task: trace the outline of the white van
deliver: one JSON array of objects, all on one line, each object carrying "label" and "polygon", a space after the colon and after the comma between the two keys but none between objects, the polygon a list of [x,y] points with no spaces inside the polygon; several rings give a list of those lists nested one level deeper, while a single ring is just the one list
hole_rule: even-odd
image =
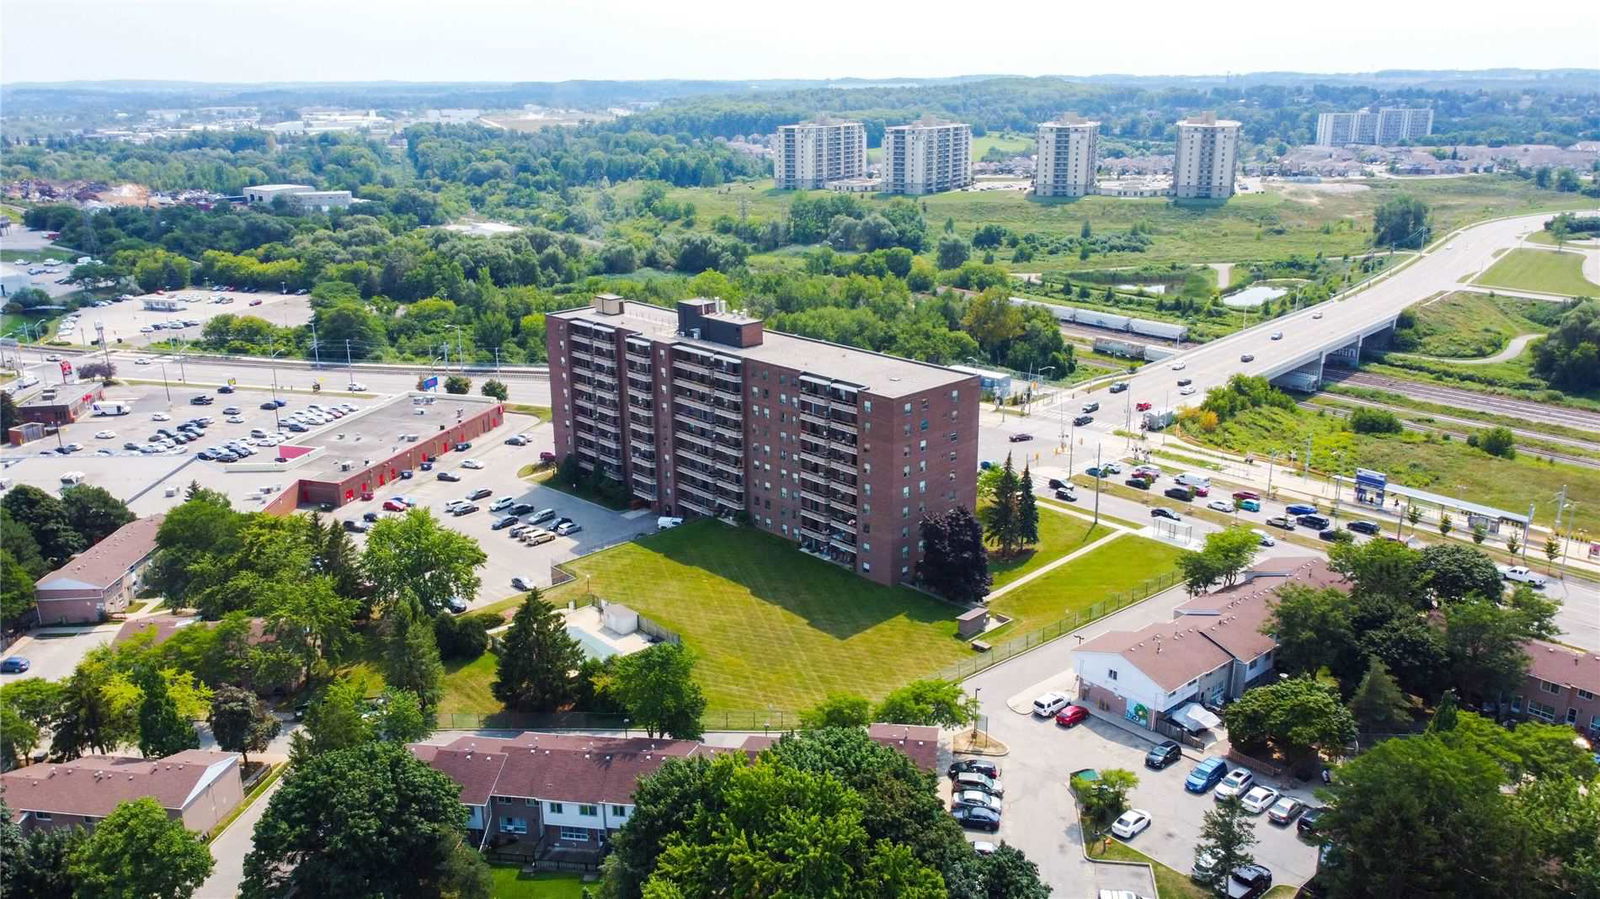
[{"label": "white van", "polygon": [[75,486],[83,482],[86,477],[85,473],[80,471],[70,471],[60,475],[60,481],[63,487]]},{"label": "white van", "polygon": [[1210,480],[1209,476],[1191,472],[1186,472],[1179,475],[1175,480],[1180,484],[1193,487],[1201,487],[1209,489],[1210,485]]},{"label": "white van", "polygon": [[682,517],[662,516],[658,518],[658,530],[664,530],[676,527],[684,523]]}]

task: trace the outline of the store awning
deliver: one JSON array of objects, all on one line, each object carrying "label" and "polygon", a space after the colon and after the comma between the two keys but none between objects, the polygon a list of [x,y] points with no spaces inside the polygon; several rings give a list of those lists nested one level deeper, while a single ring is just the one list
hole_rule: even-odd
[{"label": "store awning", "polygon": [[1197,703],[1189,703],[1171,715],[1173,719],[1190,730],[1197,731],[1219,727],[1222,723],[1220,718]]}]

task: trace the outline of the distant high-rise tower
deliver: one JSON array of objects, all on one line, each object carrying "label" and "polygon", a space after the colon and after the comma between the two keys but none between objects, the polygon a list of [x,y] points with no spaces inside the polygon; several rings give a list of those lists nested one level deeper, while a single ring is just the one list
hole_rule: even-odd
[{"label": "distant high-rise tower", "polygon": [[1036,163],[1033,186],[1035,195],[1042,197],[1077,197],[1094,193],[1097,162],[1099,122],[1086,120],[1076,115],[1064,115],[1057,121],[1042,123],[1038,125]]},{"label": "distant high-rise tower", "polygon": [[1339,147],[1353,144],[1364,145],[1393,145],[1431,135],[1434,111],[1430,108],[1394,108],[1350,112],[1319,113],[1315,144],[1320,146]]},{"label": "distant high-rise tower", "polygon": [[1236,121],[1218,120],[1213,112],[1183,120],[1177,123],[1177,140],[1173,174],[1173,197],[1180,199],[1222,199],[1233,196],[1240,124]]},{"label": "distant high-rise tower", "polygon": [[823,120],[780,126],[773,140],[776,188],[781,189],[816,189],[838,180],[864,177],[866,170],[866,132],[861,122]]},{"label": "distant high-rise tower", "polygon": [[913,194],[930,194],[966,187],[972,183],[970,125],[925,119],[919,122],[886,128],[883,142],[882,191],[886,193]]}]

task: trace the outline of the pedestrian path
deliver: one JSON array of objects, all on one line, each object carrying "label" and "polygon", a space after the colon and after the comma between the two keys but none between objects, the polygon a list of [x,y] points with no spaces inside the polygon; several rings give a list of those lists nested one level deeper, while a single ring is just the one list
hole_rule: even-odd
[{"label": "pedestrian path", "polygon": [[1079,556],[1098,548],[1125,535],[1128,531],[1119,527],[1112,526],[1112,533],[1065,555],[1014,581],[990,592],[985,599],[987,603],[999,597],[1054,570]]}]

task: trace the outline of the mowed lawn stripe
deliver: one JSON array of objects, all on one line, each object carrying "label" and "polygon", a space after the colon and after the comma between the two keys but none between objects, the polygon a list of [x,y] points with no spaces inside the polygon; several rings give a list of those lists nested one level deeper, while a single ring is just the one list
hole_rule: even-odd
[{"label": "mowed lawn stripe", "polygon": [[1052,623],[1070,614],[1080,613],[1105,600],[1127,596],[1130,590],[1139,590],[1154,578],[1172,571],[1181,550],[1168,544],[1142,537],[1124,535],[992,600],[991,609],[1017,619],[995,638],[1003,640]]},{"label": "mowed lawn stripe", "polygon": [[700,656],[699,674],[712,711],[773,709],[792,711],[811,705],[831,691],[849,691],[876,698],[907,681],[938,670],[973,651],[954,637],[957,608],[908,589],[880,587],[846,570],[799,552],[787,541],[746,528],[731,528],[715,522],[696,522],[576,560],[567,566],[578,579],[551,592],[548,599],[559,605],[591,588],[594,595],[626,604],[662,626],[677,631]]}]

